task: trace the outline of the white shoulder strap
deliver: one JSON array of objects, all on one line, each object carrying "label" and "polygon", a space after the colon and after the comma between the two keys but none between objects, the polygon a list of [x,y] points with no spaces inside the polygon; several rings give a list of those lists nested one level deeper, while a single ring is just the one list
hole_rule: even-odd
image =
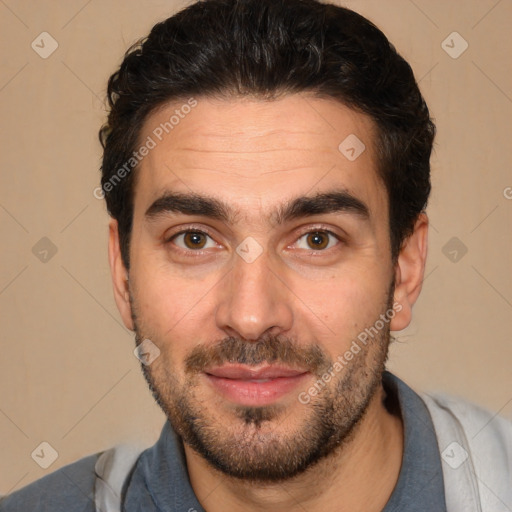
[{"label": "white shoulder strap", "polygon": [[441,456],[447,508],[448,512],[510,512],[512,508],[512,423],[476,405],[461,399],[439,394],[420,394],[430,412],[436,433]]},{"label": "white shoulder strap", "polygon": [[102,453],[97,460],[95,467],[96,480],[95,481],[95,504],[97,512],[121,512],[121,494],[124,483],[128,475],[133,468],[139,456],[144,448],[137,446],[123,444],[114,447]]}]

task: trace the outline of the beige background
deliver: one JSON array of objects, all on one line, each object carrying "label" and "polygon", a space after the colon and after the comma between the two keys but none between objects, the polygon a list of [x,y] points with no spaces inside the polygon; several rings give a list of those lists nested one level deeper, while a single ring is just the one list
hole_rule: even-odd
[{"label": "beige background", "polygon": [[[149,444],[155,440],[165,419],[151,398],[133,353],[133,337],[122,325],[112,297],[106,248],[108,219],[103,202],[92,197],[99,180],[100,147],[96,134],[105,114],[103,103],[107,78],[116,69],[127,47],[149,31],[152,25],[184,6],[186,2],[122,0],[63,1],[0,0],[1,65],[0,84],[1,129],[0,178],[1,265],[0,270],[1,353],[0,372],[0,494],[8,493],[76,459],[123,441],[137,440]],[[512,251],[512,199],[511,147],[512,94],[510,33],[512,3],[505,0],[438,0],[348,1],[344,4],[374,20],[410,62],[439,127],[433,165],[433,193],[429,209],[431,219],[429,260],[423,293],[416,307],[414,324],[400,335],[392,350],[390,368],[417,390],[443,390],[470,399],[512,419],[512,274],[510,270]],[[32,451],[45,440],[60,454],[54,464],[44,471],[31,458]],[[58,42],[58,50],[44,60],[30,46],[43,30]],[[470,44],[467,50],[455,60],[440,45],[455,30]],[[49,238],[58,251],[44,263],[33,254],[33,248],[43,236]],[[455,263],[442,250],[454,236],[467,248],[467,253]],[[460,49],[460,42],[448,40],[448,44]]]}]

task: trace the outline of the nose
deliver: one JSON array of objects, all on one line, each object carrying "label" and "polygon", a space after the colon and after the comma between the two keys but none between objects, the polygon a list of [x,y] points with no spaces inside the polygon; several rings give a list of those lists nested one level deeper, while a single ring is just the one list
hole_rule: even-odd
[{"label": "nose", "polygon": [[286,285],[284,277],[279,275],[278,264],[271,268],[271,263],[267,253],[263,253],[250,263],[235,253],[232,271],[227,275],[224,284],[221,288],[221,299],[216,311],[216,318],[217,326],[231,336],[235,336],[250,341],[256,341],[264,335],[277,335],[291,329],[293,321],[293,313],[291,308],[292,294]]}]

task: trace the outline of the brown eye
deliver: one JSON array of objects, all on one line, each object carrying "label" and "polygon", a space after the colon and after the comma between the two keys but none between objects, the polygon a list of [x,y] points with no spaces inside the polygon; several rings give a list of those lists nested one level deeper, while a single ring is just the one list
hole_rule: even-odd
[{"label": "brown eye", "polygon": [[329,243],[329,238],[327,233],[321,232],[312,232],[307,235],[307,242],[311,248],[316,249],[324,249]]},{"label": "brown eye", "polygon": [[191,230],[187,230],[176,234],[168,241],[170,242],[172,241],[175,245],[184,250],[198,250],[212,248],[216,245],[211,237],[206,233],[201,231]]},{"label": "brown eye", "polygon": [[322,251],[326,249],[329,249],[340,242],[340,238],[330,231],[328,230],[314,230],[316,231],[311,231],[304,234],[299,238],[296,244],[299,249]]},{"label": "brown eye", "polygon": [[206,238],[204,234],[199,232],[186,232],[183,239],[186,246],[191,249],[203,248],[206,242]]}]

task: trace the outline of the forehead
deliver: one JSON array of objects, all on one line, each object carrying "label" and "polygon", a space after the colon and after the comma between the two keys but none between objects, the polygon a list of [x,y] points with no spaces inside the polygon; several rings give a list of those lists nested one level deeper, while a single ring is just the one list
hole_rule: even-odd
[{"label": "forehead", "polygon": [[143,214],[146,208],[166,191],[215,195],[231,202],[234,210],[242,211],[247,220],[251,213],[261,215],[261,209],[296,195],[312,194],[333,188],[346,190],[368,204],[370,210],[386,209],[387,199],[384,186],[377,173],[374,145],[376,133],[373,121],[365,115],[357,112],[336,101],[296,94],[272,101],[243,98],[221,100],[199,97],[195,99],[195,105],[189,109],[187,100],[166,105],[149,116],[141,130],[138,144],[152,146],[138,166],[135,190],[135,216]]}]

